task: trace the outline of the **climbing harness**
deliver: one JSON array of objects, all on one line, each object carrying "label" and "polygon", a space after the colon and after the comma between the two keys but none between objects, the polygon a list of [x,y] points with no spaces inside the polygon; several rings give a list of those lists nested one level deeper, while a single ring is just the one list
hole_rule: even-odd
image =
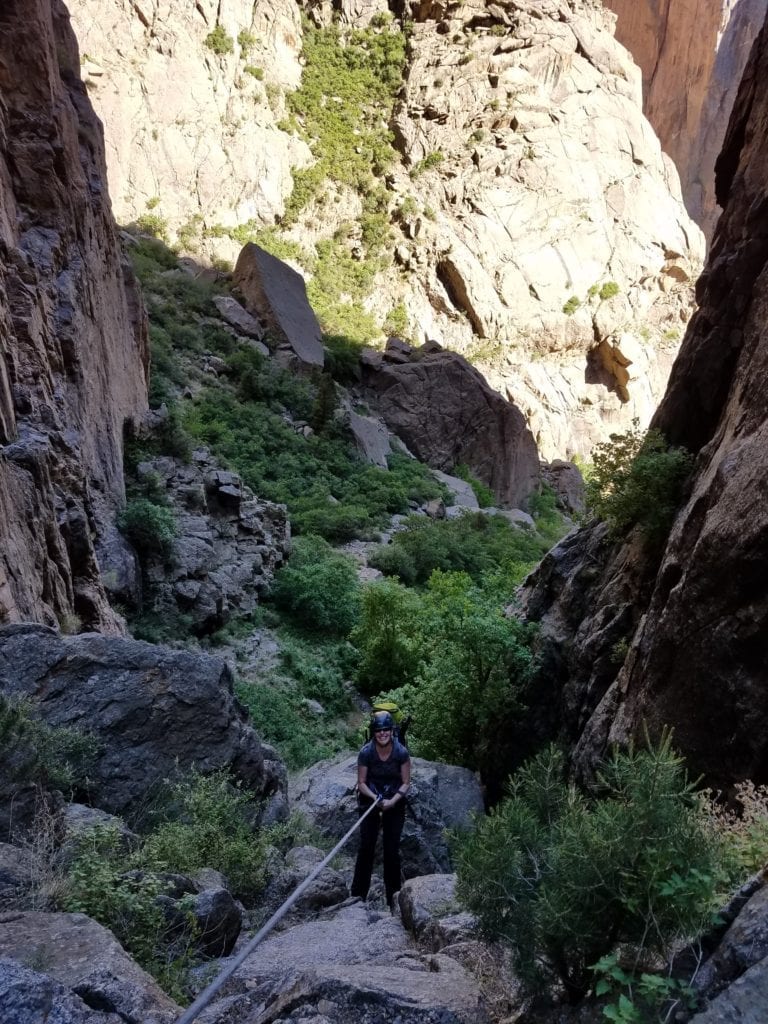
[{"label": "climbing harness", "polygon": [[363,821],[378,805],[382,798],[378,795],[375,800],[325,858],[296,889],[247,944],[234,960],[200,994],[197,998],[178,1019],[176,1024],[190,1024],[208,1004],[216,993],[295,903],[312,882],[350,838]]}]

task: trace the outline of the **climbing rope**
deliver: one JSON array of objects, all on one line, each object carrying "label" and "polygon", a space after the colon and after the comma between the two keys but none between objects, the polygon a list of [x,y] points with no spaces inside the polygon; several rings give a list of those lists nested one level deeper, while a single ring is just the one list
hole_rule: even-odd
[{"label": "climbing rope", "polygon": [[238,955],[200,994],[197,998],[178,1019],[176,1024],[190,1024],[207,1005],[223,985],[295,903],[313,881],[345,844],[364,820],[378,805],[382,798],[378,795],[374,802],[349,830],[325,858],[296,889],[253,937]]}]

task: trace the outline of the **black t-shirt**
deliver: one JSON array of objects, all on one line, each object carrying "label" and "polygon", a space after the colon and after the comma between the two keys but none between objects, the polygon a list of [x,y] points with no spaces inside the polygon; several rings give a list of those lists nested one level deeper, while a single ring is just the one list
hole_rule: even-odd
[{"label": "black t-shirt", "polygon": [[407,748],[397,741],[393,739],[393,749],[388,759],[383,760],[379,757],[375,740],[370,740],[361,750],[358,756],[358,766],[366,766],[368,770],[366,780],[367,785],[374,791],[387,798],[391,797],[402,784],[401,768],[404,763],[409,762],[410,756]]}]

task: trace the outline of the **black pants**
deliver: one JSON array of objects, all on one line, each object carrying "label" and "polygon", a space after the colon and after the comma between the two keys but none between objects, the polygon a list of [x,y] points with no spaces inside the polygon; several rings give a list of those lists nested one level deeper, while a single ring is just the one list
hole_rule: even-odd
[{"label": "black pants", "polygon": [[[382,812],[375,810],[360,825],[360,843],[350,895],[366,898],[369,890],[379,829],[381,824],[383,839],[383,873],[387,903],[392,908],[394,894],[401,889],[401,868],[399,846],[405,818],[405,803],[400,799],[392,809]],[[359,808],[361,816],[369,808],[370,802]]]}]

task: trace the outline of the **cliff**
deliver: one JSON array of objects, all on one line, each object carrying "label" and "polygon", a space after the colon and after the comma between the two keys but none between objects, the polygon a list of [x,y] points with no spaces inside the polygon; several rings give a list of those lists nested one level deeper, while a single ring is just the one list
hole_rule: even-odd
[{"label": "cliff", "polygon": [[[586,455],[594,442],[635,417],[646,423],[658,402],[691,310],[692,287],[703,253],[703,239],[683,208],[676,172],[642,113],[640,73],[612,34],[614,18],[596,0],[577,0],[567,5],[527,0],[410,5],[408,27],[381,2],[255,5],[242,0],[204,1],[191,7],[177,2],[114,3],[106,17],[95,0],[71,0],[89,94],[106,125],[108,166],[118,221],[138,221],[213,259],[236,259],[241,244],[268,228],[305,273],[329,301],[336,296],[357,329],[372,320],[365,342],[392,332],[387,320],[399,310],[398,332],[420,343],[430,338],[464,354],[482,369],[491,384],[524,411],[544,457]],[[372,36],[354,41],[355,31],[401,34],[405,55],[398,99],[371,112],[362,93],[354,111],[366,136],[350,156],[357,161],[372,138],[379,157],[394,134],[395,161],[384,170],[373,161],[365,184],[323,179],[299,211],[292,176],[321,158],[316,123],[288,115],[297,87],[320,88],[342,111],[344,98],[339,77],[350,64],[328,46],[334,32],[340,49],[353,44],[361,65],[371,51]],[[317,29],[324,34],[320,55],[338,69],[326,81],[304,44]],[[371,215],[386,222],[386,242],[374,253],[370,244]],[[342,334],[337,322],[317,310],[326,331]],[[367,273],[365,289],[344,288]]]},{"label": "cliff", "polygon": [[107,190],[102,130],[80,80],[78,51],[65,6],[57,0],[8,1],[0,13],[0,443],[0,618],[66,624],[75,616],[89,627],[118,632],[121,624],[106,600],[100,572],[108,569],[107,546],[121,558],[120,540],[111,534],[110,522],[123,495],[122,436],[124,423],[139,414],[145,406],[148,345],[143,309],[130,272],[122,260]]},{"label": "cliff", "polygon": [[643,72],[644,111],[659,136],[664,151],[672,157],[680,175],[683,196],[689,213],[710,239],[720,210],[715,195],[714,168],[751,45],[768,10],[767,0],[682,0],[606,0],[606,6],[617,14],[616,38],[630,51]]},{"label": "cliff", "polygon": [[575,763],[585,771],[611,742],[622,741],[648,727],[657,735],[664,725],[674,727],[676,745],[687,755],[691,770],[720,785],[747,778],[763,784],[768,780],[768,708],[765,686],[768,668],[764,636],[768,605],[763,575],[768,549],[768,514],[766,510],[766,378],[768,374],[768,175],[764,155],[768,118],[768,28],[763,26],[748,62],[717,167],[717,197],[724,208],[697,294],[700,307],[691,323],[654,422],[674,444],[684,444],[697,456],[688,495],[678,513],[663,552],[653,554],[635,535],[617,549],[608,543],[600,526],[573,535],[549,556],[525,597],[529,613],[542,622],[553,687],[564,686],[559,721],[548,723],[578,740]]}]

